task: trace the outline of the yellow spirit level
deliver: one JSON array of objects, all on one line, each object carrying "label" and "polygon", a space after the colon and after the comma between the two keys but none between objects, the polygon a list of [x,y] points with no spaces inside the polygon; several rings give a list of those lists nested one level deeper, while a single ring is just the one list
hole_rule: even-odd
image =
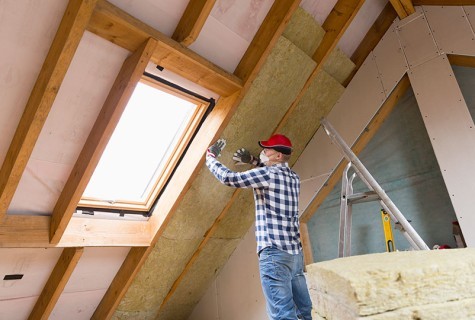
[{"label": "yellow spirit level", "polygon": [[390,218],[389,214],[383,209],[381,209],[381,213],[383,228],[385,238],[386,248],[387,252],[392,252],[396,250],[393,236]]}]

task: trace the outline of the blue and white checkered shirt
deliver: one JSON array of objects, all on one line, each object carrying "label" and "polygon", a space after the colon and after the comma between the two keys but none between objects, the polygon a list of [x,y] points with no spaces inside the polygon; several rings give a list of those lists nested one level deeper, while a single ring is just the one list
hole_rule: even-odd
[{"label": "blue and white checkered shirt", "polygon": [[298,254],[302,248],[299,229],[298,204],[300,185],[300,180],[298,175],[290,169],[287,163],[277,164],[271,166],[259,167],[243,172],[235,172],[229,169],[214,158],[208,155],[206,158],[206,164],[209,169],[220,182],[228,186],[240,188],[253,188],[255,203],[256,214],[255,233],[258,253],[263,249],[267,247],[274,247],[292,254]]}]

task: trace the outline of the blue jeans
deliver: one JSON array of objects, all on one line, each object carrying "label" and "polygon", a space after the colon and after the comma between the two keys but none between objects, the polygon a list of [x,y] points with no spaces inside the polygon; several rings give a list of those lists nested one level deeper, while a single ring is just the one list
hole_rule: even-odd
[{"label": "blue jeans", "polygon": [[267,305],[267,312],[271,320],[293,320],[300,319],[311,320],[312,301],[311,302],[303,270],[303,256],[301,252],[297,255],[290,254],[275,248],[267,247],[262,250],[259,255],[259,265],[261,282]]}]

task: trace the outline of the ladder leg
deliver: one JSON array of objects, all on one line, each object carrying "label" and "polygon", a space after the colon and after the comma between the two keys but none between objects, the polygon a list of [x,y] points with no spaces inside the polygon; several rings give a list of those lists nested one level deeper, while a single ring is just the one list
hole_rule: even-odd
[{"label": "ladder leg", "polygon": [[338,257],[345,257],[345,231],[347,227],[347,222],[346,220],[348,208],[348,203],[347,199],[348,193],[348,171],[352,163],[349,163],[345,168],[342,177],[342,183],[340,203],[340,215],[339,234],[338,253]]}]

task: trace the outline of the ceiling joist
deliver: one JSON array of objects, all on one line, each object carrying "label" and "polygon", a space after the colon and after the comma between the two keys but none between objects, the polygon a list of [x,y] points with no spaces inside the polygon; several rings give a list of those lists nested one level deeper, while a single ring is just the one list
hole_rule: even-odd
[{"label": "ceiling joist", "polygon": [[407,17],[415,12],[415,9],[413,5],[411,0],[390,0],[390,2],[394,8],[398,15],[401,20]]},{"label": "ceiling joist", "polygon": [[179,43],[168,37],[118,8],[104,0],[99,0],[93,15],[88,26],[88,30],[107,40],[112,42],[130,51],[134,52],[145,41],[149,38],[153,38],[158,41],[157,46],[151,60],[162,67],[169,70],[222,96],[229,96],[238,90],[242,88],[242,81],[235,76],[225,71]]},{"label": "ceiling joist", "polygon": [[191,45],[198,37],[216,1],[217,0],[191,0],[188,4],[183,15],[180,20],[171,38],[185,46]]},{"label": "ceiling joist", "polygon": [[41,319],[47,320],[54,308],[69,279],[75,268],[83,252],[83,248],[65,248],[62,253],[42,291],[28,319],[31,320],[36,320]]},{"label": "ceiling joist", "polygon": [[94,125],[56,204],[52,215],[50,233],[50,241],[55,244],[59,243],[83,193],[87,185],[114,130],[117,125],[138,82],[141,78],[156,46],[157,41],[151,38],[146,41],[130,56],[125,61],[114,83]]},{"label": "ceiling joist", "polygon": [[70,0],[57,32],[27,103],[0,171],[0,221],[4,218],[33,150],[57,94],[84,32],[94,9],[97,0]]}]

